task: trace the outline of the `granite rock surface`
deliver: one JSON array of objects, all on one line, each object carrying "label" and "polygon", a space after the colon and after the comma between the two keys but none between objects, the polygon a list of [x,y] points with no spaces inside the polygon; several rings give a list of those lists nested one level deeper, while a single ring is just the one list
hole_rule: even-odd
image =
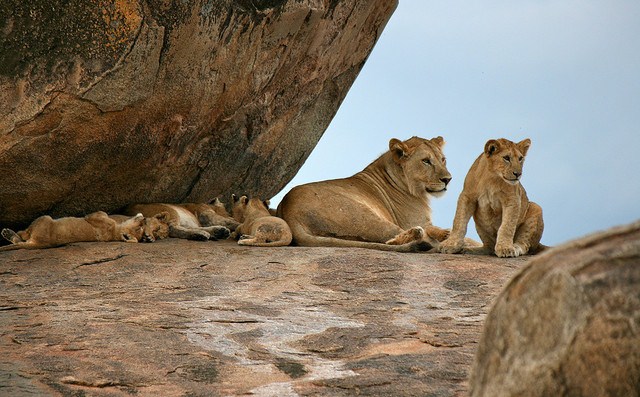
[{"label": "granite rock surface", "polygon": [[464,396],[468,388],[468,376],[486,313],[501,289],[526,263],[528,258],[500,259],[493,257],[424,253],[402,254],[360,249],[286,247],[278,248],[241,247],[232,242],[199,242],[169,239],[150,244],[104,243],[80,243],[53,249],[0,253],[0,394],[15,396],[41,395],[142,396],[356,396]]}]

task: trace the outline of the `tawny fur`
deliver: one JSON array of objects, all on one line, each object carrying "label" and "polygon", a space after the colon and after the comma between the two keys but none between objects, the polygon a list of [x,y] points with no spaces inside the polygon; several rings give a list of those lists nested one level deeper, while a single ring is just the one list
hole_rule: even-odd
[{"label": "tawny fur", "polygon": [[[228,226],[235,227],[238,223],[229,217],[220,216],[217,211],[221,209],[214,204],[174,204],[154,203],[152,204],[132,204],[125,208],[124,214],[141,213],[148,218],[155,218],[160,222],[165,222],[168,226],[168,237],[189,239],[194,240],[210,240],[226,239],[230,233]],[[163,235],[157,234],[154,238],[163,238]]]},{"label": "tawny fur", "polygon": [[234,195],[233,215],[237,222],[241,222],[234,234],[239,238],[238,245],[245,245],[265,247],[288,246],[292,240],[292,234],[290,228],[284,220],[271,214],[268,203],[256,198],[248,199],[245,195],[236,200]]},{"label": "tawny fur", "polygon": [[140,235],[144,218],[142,214],[138,214],[124,221],[119,223],[109,217],[105,212],[99,211],[90,214],[82,218],[74,217],[67,217],[54,219],[47,215],[38,218],[24,231],[15,232],[9,229],[3,229],[1,233],[3,237],[12,243],[11,245],[0,247],[0,251],[20,249],[35,249],[55,247],[77,242],[117,241],[138,242],[136,236]]},{"label": "tawny fur", "polygon": [[524,160],[531,143],[529,138],[517,143],[504,139],[488,140],[483,152],[472,165],[465,179],[463,190],[459,198],[453,225],[449,238],[440,244],[439,251],[445,253],[458,253],[463,251],[463,242],[469,220],[473,216],[477,231],[483,243],[483,250],[488,253],[494,253],[500,257],[513,257],[536,252],[544,248],[540,243],[544,226],[541,206],[529,201],[525,190],[520,182]]},{"label": "tawny fur", "polygon": [[312,246],[360,247],[404,252],[430,248],[448,236],[448,231],[432,225],[429,201],[431,196],[437,196],[444,193],[451,176],[447,169],[443,152],[444,138],[437,137],[430,140],[414,137],[405,141],[390,139],[389,150],[360,172],[348,178],[324,181],[302,185],[294,188],[285,196],[278,208],[277,215],[285,220],[292,230],[294,242],[299,245]]}]

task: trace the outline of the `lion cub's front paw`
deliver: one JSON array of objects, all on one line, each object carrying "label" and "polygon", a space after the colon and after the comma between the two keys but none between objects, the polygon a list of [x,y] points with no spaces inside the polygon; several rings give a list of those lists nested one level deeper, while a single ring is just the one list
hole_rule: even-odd
[{"label": "lion cub's front paw", "polygon": [[516,257],[520,256],[524,254],[522,247],[520,245],[508,244],[497,244],[495,248],[495,254],[499,257],[505,258],[506,257]]},{"label": "lion cub's front paw", "polygon": [[452,239],[446,239],[439,245],[438,250],[441,253],[450,254],[454,254],[462,252],[463,248],[463,241],[460,241]]},{"label": "lion cub's front paw", "polygon": [[416,226],[401,233],[392,239],[388,240],[385,244],[394,245],[401,245],[409,243],[414,241],[423,240],[425,233],[423,228],[419,226]]},{"label": "lion cub's front paw", "polygon": [[444,229],[437,227],[431,227],[426,230],[426,234],[430,237],[440,242],[445,241],[450,235],[450,229]]}]

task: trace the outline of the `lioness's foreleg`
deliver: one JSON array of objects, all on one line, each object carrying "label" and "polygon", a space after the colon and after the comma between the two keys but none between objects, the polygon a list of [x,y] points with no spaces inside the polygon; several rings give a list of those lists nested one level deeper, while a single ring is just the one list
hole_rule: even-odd
[{"label": "lioness's foreleg", "polygon": [[526,213],[524,222],[518,227],[514,239],[514,246],[518,247],[525,254],[531,251],[536,251],[540,243],[544,227],[542,213],[542,208],[538,205],[536,203],[530,202]]},{"label": "lioness's foreleg", "polygon": [[194,240],[205,241],[210,239],[211,235],[207,231],[198,229],[187,228],[177,225],[169,225],[169,237],[185,239]]}]

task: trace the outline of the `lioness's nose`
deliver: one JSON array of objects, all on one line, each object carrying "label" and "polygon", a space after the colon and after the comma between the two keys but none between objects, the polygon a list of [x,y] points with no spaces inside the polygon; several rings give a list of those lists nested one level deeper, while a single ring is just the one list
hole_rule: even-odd
[{"label": "lioness's nose", "polygon": [[447,177],[439,179],[445,184],[445,187],[450,182],[452,178],[450,177]]}]

